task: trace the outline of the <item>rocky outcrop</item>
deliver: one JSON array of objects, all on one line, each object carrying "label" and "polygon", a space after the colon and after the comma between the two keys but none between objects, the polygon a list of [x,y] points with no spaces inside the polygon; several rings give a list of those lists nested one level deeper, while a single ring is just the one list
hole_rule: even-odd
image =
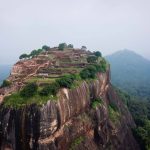
[{"label": "rocky outcrop", "polygon": [[9,80],[12,82],[20,82],[25,80],[26,79],[35,75],[39,69],[44,67],[44,68],[48,66],[50,63],[50,61],[48,60],[44,60],[37,58],[33,58],[29,60],[23,60],[18,62],[14,65],[12,69],[11,74],[8,79]]},{"label": "rocky outcrop", "polygon": [[[34,149],[47,150],[66,150],[70,149],[81,150],[109,150],[138,150],[139,148],[131,132],[131,128],[136,126],[135,125],[131,115],[126,107],[119,98],[113,89],[110,83],[109,71],[106,73],[99,73],[97,76],[97,80],[94,80],[88,83],[84,82],[78,87],[74,89],[69,90],[65,89],[60,90],[58,94],[58,100],[56,101],[50,100],[44,105],[40,107],[35,104],[18,109],[10,108],[5,108],[1,105],[0,112],[0,145],[2,149],[7,147],[11,149],[22,150]],[[120,116],[117,122],[113,122],[110,117],[108,108],[111,103],[115,104],[118,109]],[[96,108],[92,108],[91,105],[93,103],[94,99],[99,97],[103,100],[102,104],[97,106]]]}]

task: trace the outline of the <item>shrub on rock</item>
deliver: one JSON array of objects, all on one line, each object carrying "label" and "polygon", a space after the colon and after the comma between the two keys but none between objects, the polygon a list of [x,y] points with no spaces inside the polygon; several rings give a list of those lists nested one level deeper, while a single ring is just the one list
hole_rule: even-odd
[{"label": "shrub on rock", "polygon": [[29,83],[31,84],[27,84],[20,93],[21,96],[24,97],[31,97],[35,95],[37,93],[38,87],[36,83]]},{"label": "shrub on rock", "polygon": [[80,75],[82,79],[90,79],[90,78],[94,79],[96,75],[97,71],[95,67],[96,66],[90,66],[84,69],[80,72]]},{"label": "shrub on rock", "polygon": [[1,86],[1,88],[10,86],[11,84],[11,82],[7,80],[4,80]]}]

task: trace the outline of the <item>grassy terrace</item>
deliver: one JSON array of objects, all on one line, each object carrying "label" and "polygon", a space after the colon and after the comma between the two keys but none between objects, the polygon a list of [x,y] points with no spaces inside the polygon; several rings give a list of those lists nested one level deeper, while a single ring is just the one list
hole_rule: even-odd
[{"label": "grassy terrace", "polygon": [[12,94],[12,95],[5,98],[5,101],[4,106],[7,107],[19,108],[21,107],[35,103],[40,106],[43,104],[44,104],[49,100],[55,100],[53,101],[57,100],[57,97],[52,95],[45,96],[41,96],[38,94],[34,95],[34,96],[29,98],[23,97],[20,96],[20,93],[16,93]]},{"label": "grassy terrace", "polygon": [[34,83],[32,82],[41,83],[49,83],[47,84],[54,82],[55,80],[55,78],[47,78],[37,77],[33,77],[31,78],[26,80],[25,82],[28,83]]},{"label": "grassy terrace", "polygon": [[[101,72],[105,72],[107,68],[108,65],[106,61],[102,58],[98,58],[96,63],[87,63],[90,65],[84,68],[71,67],[69,68],[60,68],[63,69],[62,70],[64,74],[56,76],[56,74],[51,74],[48,78],[36,77],[32,77],[29,79],[28,79],[25,81],[26,85],[22,90],[17,92],[18,93],[13,93],[13,94],[7,97],[5,97],[4,104],[5,107],[13,107],[18,108],[23,106],[28,105],[35,103],[38,105],[40,105],[44,104],[49,100],[57,100],[57,94],[60,89],[63,88],[73,89],[79,86],[83,83],[84,79],[87,83],[89,83],[96,79],[96,73]],[[97,105],[101,105],[101,101],[99,100],[98,100],[94,102],[92,106],[93,106],[94,109]],[[65,74],[66,69],[68,71],[74,70],[78,70],[76,74],[72,73]],[[55,68],[56,70],[61,69],[59,68]],[[41,86],[39,85],[42,83],[43,83]]]},{"label": "grassy terrace", "polygon": [[76,67],[62,67],[60,68],[51,68],[47,69],[48,73],[50,71],[61,71],[62,73],[68,71],[75,71],[79,72],[83,69],[82,68]]},{"label": "grassy terrace", "polygon": [[[22,96],[21,97],[21,92],[14,93],[11,95],[7,97],[5,97],[4,104],[5,107],[9,107],[18,108],[35,103],[36,104],[40,106],[43,104],[47,103],[48,100],[52,100],[57,101],[58,98],[54,91],[50,87],[48,94],[46,89],[46,93],[41,95],[40,92],[44,89],[50,85],[51,85],[63,80],[63,78],[58,78],[60,79],[54,79],[50,80],[50,84],[49,85],[49,82],[47,86],[38,86],[38,88],[34,95],[30,97]],[[67,80],[62,83],[58,83],[60,84],[59,87],[54,88],[55,91],[56,89],[56,93],[58,92],[59,88],[67,86],[66,87],[66,88],[73,89],[77,88],[79,86],[83,83],[83,81],[78,74],[77,76],[76,74],[76,81],[75,79],[72,81],[67,81]],[[37,78],[32,79],[29,81],[32,82],[27,84],[32,84],[32,83],[37,81]],[[47,83],[47,79],[45,79],[45,83]],[[57,82],[55,81],[58,80]],[[52,90],[52,92],[50,91]],[[44,91],[45,93],[45,90]]]}]

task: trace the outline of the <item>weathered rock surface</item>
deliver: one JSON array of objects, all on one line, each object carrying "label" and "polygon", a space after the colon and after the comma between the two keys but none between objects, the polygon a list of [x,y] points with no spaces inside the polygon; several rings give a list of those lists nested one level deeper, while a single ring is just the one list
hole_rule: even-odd
[{"label": "weathered rock surface", "polygon": [[[97,75],[99,80],[95,80],[90,83],[83,82],[80,86],[75,89],[70,90],[66,89],[62,89],[59,93],[59,97],[58,101],[54,101],[50,100],[44,105],[40,107],[35,104],[18,109],[8,108],[4,108],[1,105],[0,112],[0,146],[2,150],[7,147],[11,149],[18,150],[29,150],[31,149],[36,150],[36,149],[43,150],[69,150],[67,149],[84,150],[138,150],[139,148],[131,132],[131,128],[135,126],[134,122],[128,110],[119,98],[113,89],[110,83],[109,75],[109,71],[106,73],[100,73]],[[113,103],[117,106],[121,115],[117,123],[112,122],[109,116],[108,108],[110,103]],[[97,97],[101,97],[103,101],[103,105],[97,106],[94,110],[91,106],[92,100]]]}]

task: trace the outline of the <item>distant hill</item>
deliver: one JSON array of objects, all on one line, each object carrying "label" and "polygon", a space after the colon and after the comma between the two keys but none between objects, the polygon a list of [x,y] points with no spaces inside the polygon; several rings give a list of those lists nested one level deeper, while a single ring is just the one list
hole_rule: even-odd
[{"label": "distant hill", "polygon": [[112,84],[113,83],[115,85],[126,91],[130,94],[141,97],[146,97],[150,96],[150,61],[146,59],[132,51],[128,50],[122,50],[110,55],[105,57],[109,62],[111,65]]},{"label": "distant hill", "polygon": [[10,73],[11,67],[11,65],[0,65],[0,86],[2,82],[2,81],[8,77]]}]

